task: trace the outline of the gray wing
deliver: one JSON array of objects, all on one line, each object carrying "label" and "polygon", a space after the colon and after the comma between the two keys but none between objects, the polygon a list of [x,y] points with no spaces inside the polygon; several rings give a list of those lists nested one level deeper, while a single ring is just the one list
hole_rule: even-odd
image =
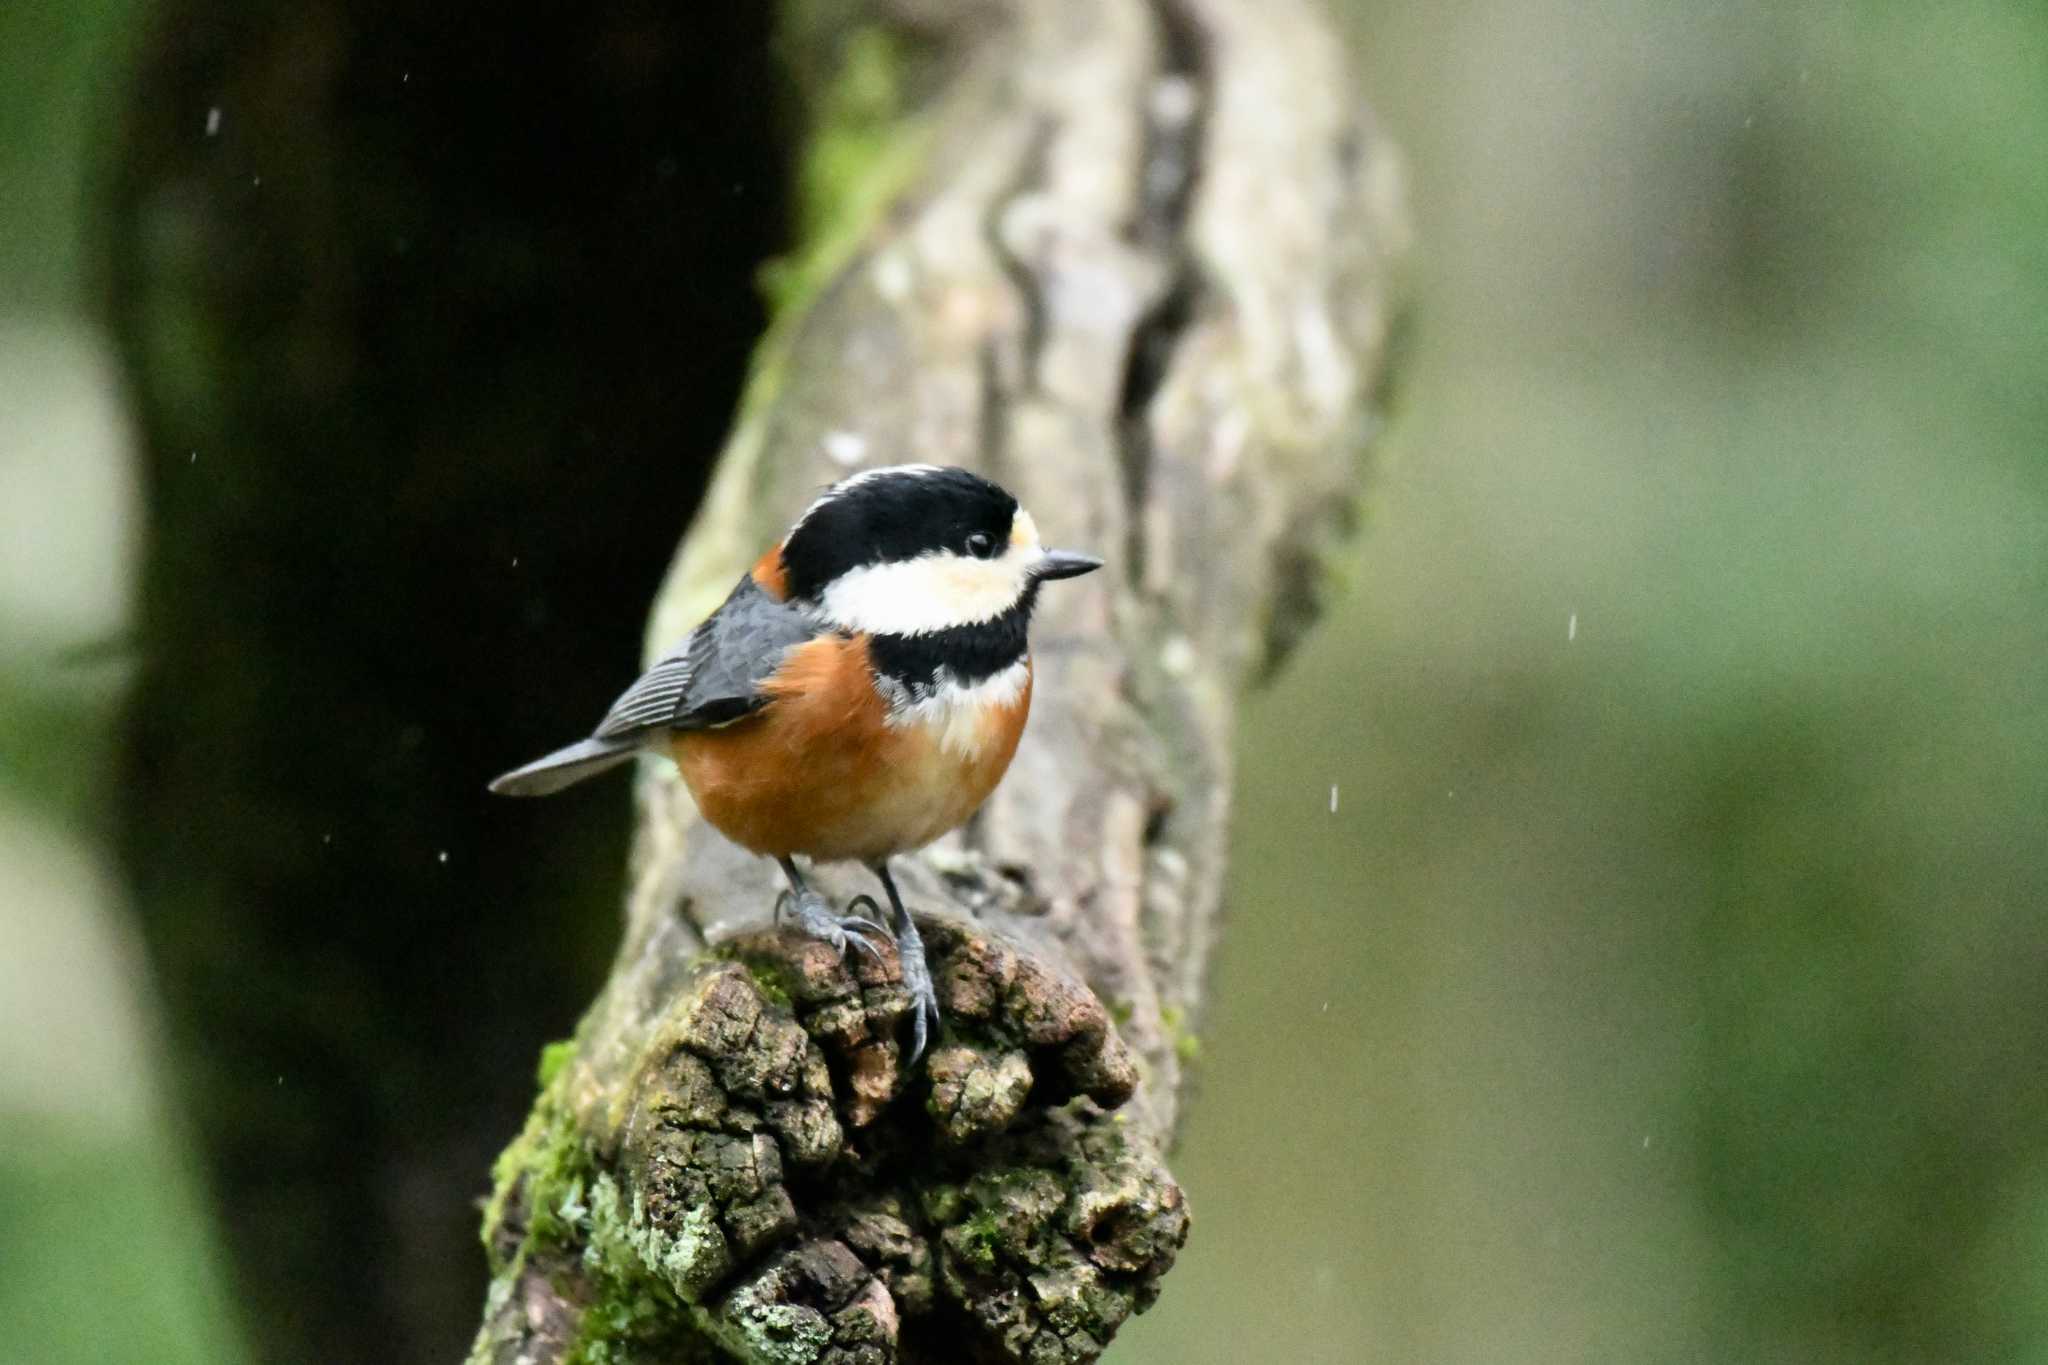
[{"label": "gray wing", "polygon": [[699,665],[695,647],[709,621],[699,625],[676,651],[660,660],[617,699],[593,732],[595,739],[621,738],[665,724],[682,709],[693,676]]},{"label": "gray wing", "polygon": [[806,611],[769,596],[750,575],[744,577],[723,604],[672,653],[659,661],[615,702],[593,734],[599,740],[618,740],[658,729],[680,730],[709,728],[739,719],[765,703],[758,686],[779,666],[788,649],[818,635],[820,626]]},{"label": "gray wing", "polygon": [[772,598],[749,576],[744,577],[722,605],[690,634],[677,650],[660,660],[617,699],[590,738],[556,751],[494,780],[489,789],[502,795],[533,796],[549,794],[629,760],[644,741],[659,731],[709,728],[740,719],[766,702],[758,687],[778,667],[789,648],[815,637],[821,628],[807,612]]}]

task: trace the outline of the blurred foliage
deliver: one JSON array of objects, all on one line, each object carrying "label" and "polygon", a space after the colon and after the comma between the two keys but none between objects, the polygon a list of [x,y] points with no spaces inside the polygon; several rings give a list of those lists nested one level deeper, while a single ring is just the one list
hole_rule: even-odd
[{"label": "blurred foliage", "polygon": [[139,7],[130,0],[87,0],[73,5],[0,5],[0,373],[0,945],[0,1299],[8,1359],[56,1364],[142,1360],[230,1365],[240,1357],[205,1202],[194,1181],[187,1144],[148,1072],[163,1060],[145,1038],[129,946],[111,926],[118,908],[91,842],[104,834],[123,650],[109,618],[128,594],[106,583],[127,569],[120,542],[127,523],[105,353],[83,328],[93,143],[106,135],[115,85]]},{"label": "blurred foliage", "polygon": [[1183,1163],[1197,1230],[1160,1310],[1131,1331],[1128,1361],[1228,1361],[1250,1341],[1282,1360],[2040,1361],[2048,1358],[2048,841],[2048,449],[2048,14],[2035,5],[1670,7],[1614,0],[1592,6],[1361,7],[1354,24],[1368,88],[1410,155],[1422,247],[1419,344],[1350,607],[1248,716],[1232,908]]},{"label": "blurred foliage", "polygon": [[113,91],[103,77],[120,68],[127,52],[126,41],[145,9],[139,0],[81,0],[66,4],[29,3],[0,6],[0,152],[0,184],[7,187],[0,234],[0,315],[78,306],[83,296],[88,239],[84,227],[91,143],[106,130]]},{"label": "blurred foliage", "polygon": [[[1367,92],[1407,153],[1422,251],[1414,280],[1419,328],[1370,524],[1331,622],[1247,714],[1231,904],[1179,1167],[1197,1220],[1184,1263],[1111,1355],[1121,1361],[2048,1361],[2048,436],[2048,9],[2011,0],[1933,5],[1466,1],[1410,6],[1346,5]],[[111,1149],[0,1098],[0,1309],[27,1304],[27,1360],[224,1359],[220,1313],[177,1159],[141,1161],[177,1128],[153,1109],[148,1141]],[[0,300],[54,307],[77,298],[83,133],[125,10],[0,9],[0,169],[23,188],[0,232]],[[105,732],[70,675],[13,650],[0,669],[0,791],[90,830],[96,789],[63,754]],[[534,692],[596,683],[568,660],[534,667]]]},{"label": "blurred foliage", "polygon": [[157,1142],[98,1148],[69,1127],[42,1127],[0,1115],[0,1261],[10,1268],[0,1279],[0,1309],[9,1325],[9,1359],[51,1365],[148,1361],[153,1365],[226,1365],[240,1358],[217,1275],[195,1230],[207,1227],[208,1214],[181,1163],[156,1152]]}]

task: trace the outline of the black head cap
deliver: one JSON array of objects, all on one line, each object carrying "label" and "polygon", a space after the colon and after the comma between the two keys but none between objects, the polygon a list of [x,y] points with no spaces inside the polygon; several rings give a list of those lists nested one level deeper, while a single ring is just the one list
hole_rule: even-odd
[{"label": "black head cap", "polygon": [[792,530],[784,543],[782,557],[791,596],[814,599],[838,576],[859,566],[912,559],[935,552],[973,553],[967,542],[976,535],[991,537],[998,548],[1007,545],[1018,501],[998,485],[959,467],[910,465],[866,471],[846,479],[818,497]]}]

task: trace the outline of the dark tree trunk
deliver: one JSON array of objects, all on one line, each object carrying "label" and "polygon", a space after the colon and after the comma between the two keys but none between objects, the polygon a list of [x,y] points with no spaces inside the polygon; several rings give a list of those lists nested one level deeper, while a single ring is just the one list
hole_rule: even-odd
[{"label": "dark tree trunk", "polygon": [[475,1361],[607,1360],[1091,1361],[1129,1314],[1150,1304],[1188,1229],[1185,1204],[1163,1164],[1219,906],[1235,700],[1311,619],[1323,553],[1351,524],[1386,332],[1388,265],[1401,233],[1392,155],[1361,109],[1334,36],[1311,4],[1269,0],[1068,0],[948,5],[875,2],[827,22],[795,6],[786,54],[810,79],[807,232],[735,433],[651,619],[649,648],[671,645],[820,485],[856,465],[918,460],[976,466],[1008,484],[1060,542],[1105,550],[1114,566],[1044,602],[1032,725],[1008,779],[972,825],[903,868],[931,948],[948,1026],[928,1068],[905,1074],[895,1043],[906,1004],[891,967],[844,969],[820,946],[758,927],[775,893],[773,871],[704,828],[672,772],[645,772],[624,944],[575,1040],[550,1056],[540,1103],[501,1163],[487,1230],[497,1272]]},{"label": "dark tree trunk", "polygon": [[784,242],[767,18],[758,5],[502,4],[483,10],[376,0],[176,0],[143,43],[115,163],[105,283],[146,458],[147,548],[120,834],[187,1104],[232,1250],[235,1288],[261,1359],[289,1362],[443,1362],[462,1351],[486,1277],[473,1240],[480,1175],[523,1109],[539,1044],[566,1031],[604,976],[626,850],[626,795],[616,786],[544,810],[492,800],[482,782],[519,755],[592,721],[633,666],[648,598],[702,489],[762,322],[753,273]]}]

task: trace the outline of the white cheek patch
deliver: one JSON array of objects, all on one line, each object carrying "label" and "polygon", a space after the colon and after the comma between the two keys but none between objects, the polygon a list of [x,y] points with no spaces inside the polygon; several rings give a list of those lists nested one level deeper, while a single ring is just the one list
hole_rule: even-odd
[{"label": "white cheek patch", "polygon": [[1038,548],[1014,545],[1000,557],[987,560],[948,553],[921,556],[911,560],[863,566],[845,572],[827,586],[819,603],[822,616],[843,629],[878,634],[917,635],[992,620],[1015,605],[1029,582],[1030,570],[1042,553]]}]

